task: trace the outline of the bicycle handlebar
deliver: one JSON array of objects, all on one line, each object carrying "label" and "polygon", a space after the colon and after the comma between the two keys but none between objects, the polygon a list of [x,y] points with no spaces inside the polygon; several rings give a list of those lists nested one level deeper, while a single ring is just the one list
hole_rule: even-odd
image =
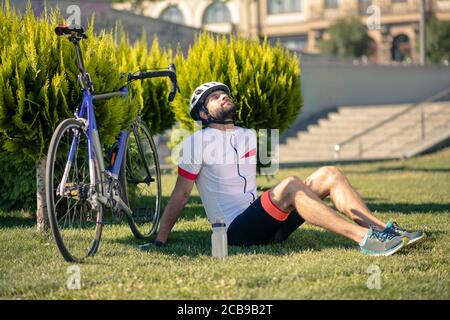
[{"label": "bicycle handlebar", "polygon": [[163,77],[169,77],[171,81],[171,90],[168,97],[168,101],[171,102],[174,100],[177,91],[180,92],[179,86],[178,86],[177,82],[176,73],[176,69],[174,64],[170,64],[168,68],[168,70],[152,71],[140,72],[132,74],[128,74],[128,80],[135,80],[152,78]]},{"label": "bicycle handlebar", "polygon": [[169,70],[173,72],[174,76],[174,81],[171,81],[171,91],[169,94],[168,101],[173,101],[175,97],[177,89],[180,90],[177,83],[176,76],[176,71],[174,63],[169,65]]}]

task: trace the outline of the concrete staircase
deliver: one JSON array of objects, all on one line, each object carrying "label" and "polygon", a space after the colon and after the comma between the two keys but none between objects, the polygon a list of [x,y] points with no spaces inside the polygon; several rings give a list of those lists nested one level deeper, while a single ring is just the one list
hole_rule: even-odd
[{"label": "concrete staircase", "polygon": [[[423,151],[450,137],[450,101],[423,103],[406,113],[351,142],[342,146],[339,156],[339,160],[380,159],[386,159],[406,157]],[[280,164],[289,164],[313,162],[324,162],[338,160],[334,151],[335,145],[341,143],[366,129],[392,117],[400,112],[408,109],[411,105],[405,104],[403,105],[364,106],[341,107],[335,112],[329,113],[327,118],[319,119],[318,124],[308,126],[306,131],[299,131],[296,137],[288,138],[285,144],[281,144],[279,150]]]}]

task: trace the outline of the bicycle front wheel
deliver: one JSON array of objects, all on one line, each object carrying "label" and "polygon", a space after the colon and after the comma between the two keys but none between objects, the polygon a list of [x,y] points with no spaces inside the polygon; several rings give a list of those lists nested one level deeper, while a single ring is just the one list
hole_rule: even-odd
[{"label": "bicycle front wheel", "polygon": [[156,146],[149,131],[142,121],[138,119],[133,123],[131,132],[128,137],[126,150],[124,159],[119,177],[122,192],[122,197],[132,211],[131,215],[126,215],[130,227],[135,237],[139,239],[147,239],[157,231],[160,217],[161,203],[161,179],[160,170]]},{"label": "bicycle front wheel", "polygon": [[48,213],[50,225],[58,248],[65,260],[69,262],[81,262],[85,257],[94,255],[98,248],[101,235],[103,206],[94,199],[103,193],[102,177],[99,164],[99,155],[95,154],[91,162],[96,179],[95,183],[90,178],[88,138],[80,123],[74,119],[66,119],[58,126],[51,140],[48,153],[45,186]]}]

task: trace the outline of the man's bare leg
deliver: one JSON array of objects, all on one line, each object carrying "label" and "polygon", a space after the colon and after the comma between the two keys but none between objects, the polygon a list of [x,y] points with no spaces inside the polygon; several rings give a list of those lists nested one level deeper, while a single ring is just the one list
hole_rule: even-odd
[{"label": "man's bare leg", "polygon": [[346,215],[361,226],[368,228],[370,224],[373,225],[379,230],[383,230],[386,226],[386,224],[374,216],[360,196],[340,170],[333,166],[326,166],[320,168],[305,180],[305,183],[319,198],[324,199],[329,195],[332,202],[336,209]]},{"label": "man's bare leg", "polygon": [[289,177],[271,189],[270,194],[272,202],[282,210],[287,212],[296,209],[304,220],[310,223],[346,237],[360,243],[366,234],[368,229],[352,223],[343,217],[333,209],[329,207],[309,188],[297,177]]}]

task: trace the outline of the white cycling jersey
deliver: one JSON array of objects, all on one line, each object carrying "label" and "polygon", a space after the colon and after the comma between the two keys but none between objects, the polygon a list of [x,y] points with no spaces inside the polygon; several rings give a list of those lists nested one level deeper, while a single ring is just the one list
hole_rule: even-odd
[{"label": "white cycling jersey", "polygon": [[207,128],[196,132],[184,140],[181,146],[178,170],[179,175],[191,180],[195,180],[196,185],[203,203],[210,224],[220,220],[226,223],[227,228],[237,216],[245,210],[251,203],[257,199],[256,180],[256,163],[257,143],[255,131],[234,126],[234,128],[224,131],[212,128]]}]

